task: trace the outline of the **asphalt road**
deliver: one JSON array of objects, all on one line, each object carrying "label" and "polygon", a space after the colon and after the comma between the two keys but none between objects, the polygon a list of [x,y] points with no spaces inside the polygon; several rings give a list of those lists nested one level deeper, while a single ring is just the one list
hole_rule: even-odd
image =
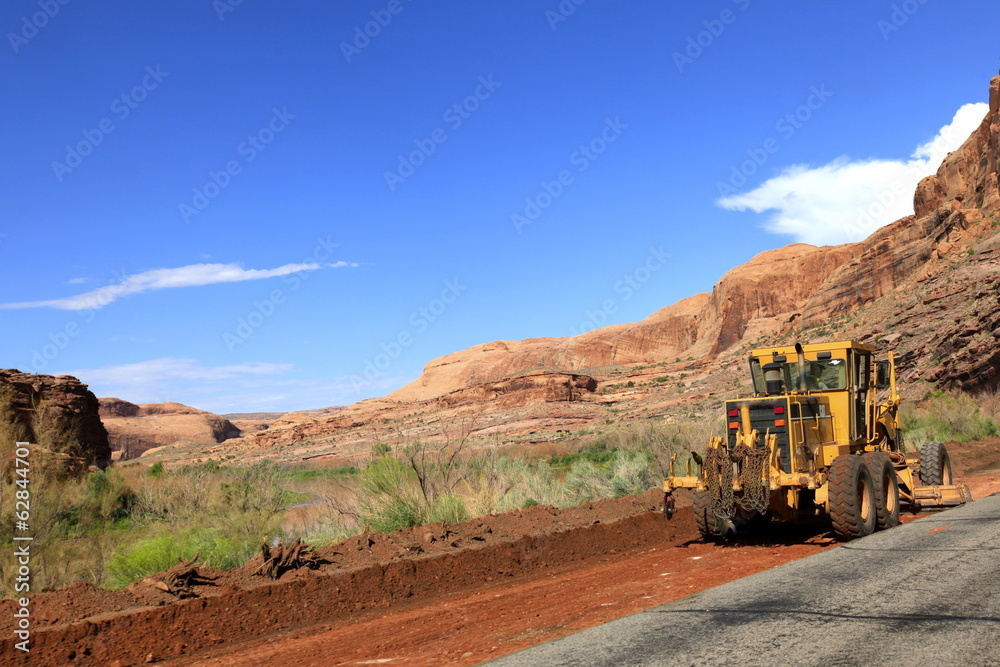
[{"label": "asphalt road", "polygon": [[496,667],[566,665],[592,666],[653,665],[895,665],[906,664],[974,666],[1000,664],[1000,498],[998,494],[715,588],[489,662]]}]

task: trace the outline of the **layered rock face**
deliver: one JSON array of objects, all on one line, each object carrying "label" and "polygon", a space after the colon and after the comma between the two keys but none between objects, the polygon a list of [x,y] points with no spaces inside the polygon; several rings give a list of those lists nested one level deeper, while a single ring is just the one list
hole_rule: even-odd
[{"label": "layered rock face", "polygon": [[[103,468],[111,461],[108,434],[100,420],[98,400],[87,386],[74,377],[27,374],[13,369],[0,370],[0,414],[6,434],[32,443],[63,457],[67,465],[74,470],[85,470],[90,464]],[[1,443],[5,450],[14,443]]]},{"label": "layered rock face", "polygon": [[881,229],[859,244],[856,256],[829,274],[824,282],[809,299],[802,313],[804,323],[820,322],[834,315],[852,312],[888,294],[912,279],[926,279],[945,265],[940,261],[968,247],[968,243],[980,236],[993,224],[993,216],[1000,211],[1000,190],[998,186],[998,161],[1000,157],[1000,76],[991,80],[989,112],[977,129],[959,149],[949,154],[936,173],[922,180],[914,195],[914,214]]},{"label": "layered rock face", "polygon": [[138,457],[150,449],[179,442],[219,443],[240,436],[240,430],[228,420],[214,414],[177,403],[135,404],[116,398],[100,398],[100,414],[108,433],[109,443],[116,459],[125,460]]},{"label": "layered rock face", "polygon": [[854,313],[912,281],[925,280],[942,266],[942,260],[962,250],[982,234],[1000,208],[997,161],[1000,156],[1000,76],[990,84],[990,112],[962,147],[945,158],[937,173],[922,180],[914,195],[915,213],[877,231],[863,242],[823,247],[795,244],[763,253],[727,273],[709,294],[699,294],[656,312],[642,322],[605,327],[571,338],[543,338],[520,341],[501,341],[477,346],[430,361],[420,378],[386,397],[395,401],[424,401],[527,369],[542,368],[579,371],[612,365],[642,364],[691,357],[706,364],[751,333],[768,336],[827,321],[832,317]]},{"label": "layered rock face", "polygon": [[431,361],[419,379],[389,395],[388,399],[399,401],[429,400],[460,388],[495,380],[509,374],[534,368],[581,372],[605,366],[651,363],[693,356],[698,359],[713,357],[742,338],[746,330],[757,320],[770,321],[786,316],[801,307],[828,275],[856,252],[856,245],[818,247],[796,244],[759,254],[746,264],[727,272],[711,292],[699,294],[662,309],[639,323],[609,326],[570,338],[540,338],[521,341],[500,341],[478,346]]},{"label": "layered rock face", "polygon": [[447,439],[449,428],[474,422],[477,435],[522,436],[612,425],[626,427],[646,416],[695,415],[745,385],[745,357],[752,347],[765,344],[853,339],[875,344],[881,354],[894,350],[904,393],[912,400],[938,388],[976,390],[1000,387],[1000,191],[997,184],[1000,155],[1000,79],[991,80],[989,114],[967,141],[944,160],[936,174],[924,179],[914,193],[915,213],[880,229],[860,243],[823,247],[796,244],[763,253],[725,274],[710,293],[698,294],[666,307],[638,323],[609,326],[570,338],[540,338],[480,345],[433,360],[416,381],[383,398],[361,401],[332,416],[293,423],[284,418],[251,439],[247,447],[300,446],[308,458],[365,452],[373,441]]}]

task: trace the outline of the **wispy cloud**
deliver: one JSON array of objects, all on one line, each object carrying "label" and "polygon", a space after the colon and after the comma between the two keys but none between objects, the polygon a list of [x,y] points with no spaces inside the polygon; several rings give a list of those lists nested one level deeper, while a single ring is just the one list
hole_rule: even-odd
[{"label": "wispy cloud", "polygon": [[127,385],[145,385],[176,380],[227,380],[242,377],[280,375],[293,369],[293,365],[257,362],[217,366],[207,366],[194,359],[176,358],[167,357],[158,359],[128,364],[116,365],[93,369],[79,369],[68,373],[92,383]]},{"label": "wispy cloud", "polygon": [[155,290],[247,281],[283,276],[303,271],[314,271],[323,268],[357,267],[358,264],[340,261],[332,264],[310,263],[292,263],[273,269],[244,269],[240,264],[199,264],[167,269],[157,269],[127,276],[115,284],[109,285],[75,296],[49,300],[0,304],[0,309],[51,308],[63,310],[89,310],[102,308],[125,296]]},{"label": "wispy cloud", "polygon": [[[139,362],[95,368],[70,370],[66,373],[77,377],[99,396],[113,396],[136,403],[148,403],[173,401],[218,413],[268,411],[282,412],[349,404],[363,397],[357,395],[350,377],[314,378],[297,378],[293,364],[257,362],[213,366],[194,359],[169,357]],[[395,388],[404,382],[398,379],[390,388]]]},{"label": "wispy cloud", "polygon": [[764,223],[764,228],[771,233],[792,235],[797,241],[819,245],[842,243],[861,240],[880,227],[913,213],[912,196],[918,182],[935,171],[948,153],[958,148],[980,124],[988,111],[988,104],[979,103],[962,106],[949,124],[944,126],[931,141],[917,147],[908,160],[852,160],[843,156],[824,166],[792,165],[750,192],[724,197],[717,202],[722,208],[739,211],[774,212]]}]

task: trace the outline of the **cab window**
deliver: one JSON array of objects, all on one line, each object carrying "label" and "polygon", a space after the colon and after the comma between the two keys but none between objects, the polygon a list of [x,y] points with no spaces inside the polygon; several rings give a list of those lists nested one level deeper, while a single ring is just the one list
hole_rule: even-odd
[{"label": "cab window", "polygon": [[766,393],[766,387],[763,373],[759,359],[753,356],[750,361],[751,373],[755,394],[761,394]]},{"label": "cab window", "polygon": [[806,361],[806,385],[809,390],[834,390],[845,389],[847,385],[846,362],[842,359],[828,359],[830,360]]}]

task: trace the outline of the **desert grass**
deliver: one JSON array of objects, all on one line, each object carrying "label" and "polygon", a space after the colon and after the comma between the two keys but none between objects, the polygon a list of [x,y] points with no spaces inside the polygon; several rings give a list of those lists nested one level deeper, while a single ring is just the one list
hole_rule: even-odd
[{"label": "desert grass", "polygon": [[1000,434],[997,418],[1000,401],[994,392],[975,396],[966,393],[936,391],[923,402],[903,404],[900,414],[905,443],[917,451],[927,441],[951,441],[966,442],[988,438]]}]

